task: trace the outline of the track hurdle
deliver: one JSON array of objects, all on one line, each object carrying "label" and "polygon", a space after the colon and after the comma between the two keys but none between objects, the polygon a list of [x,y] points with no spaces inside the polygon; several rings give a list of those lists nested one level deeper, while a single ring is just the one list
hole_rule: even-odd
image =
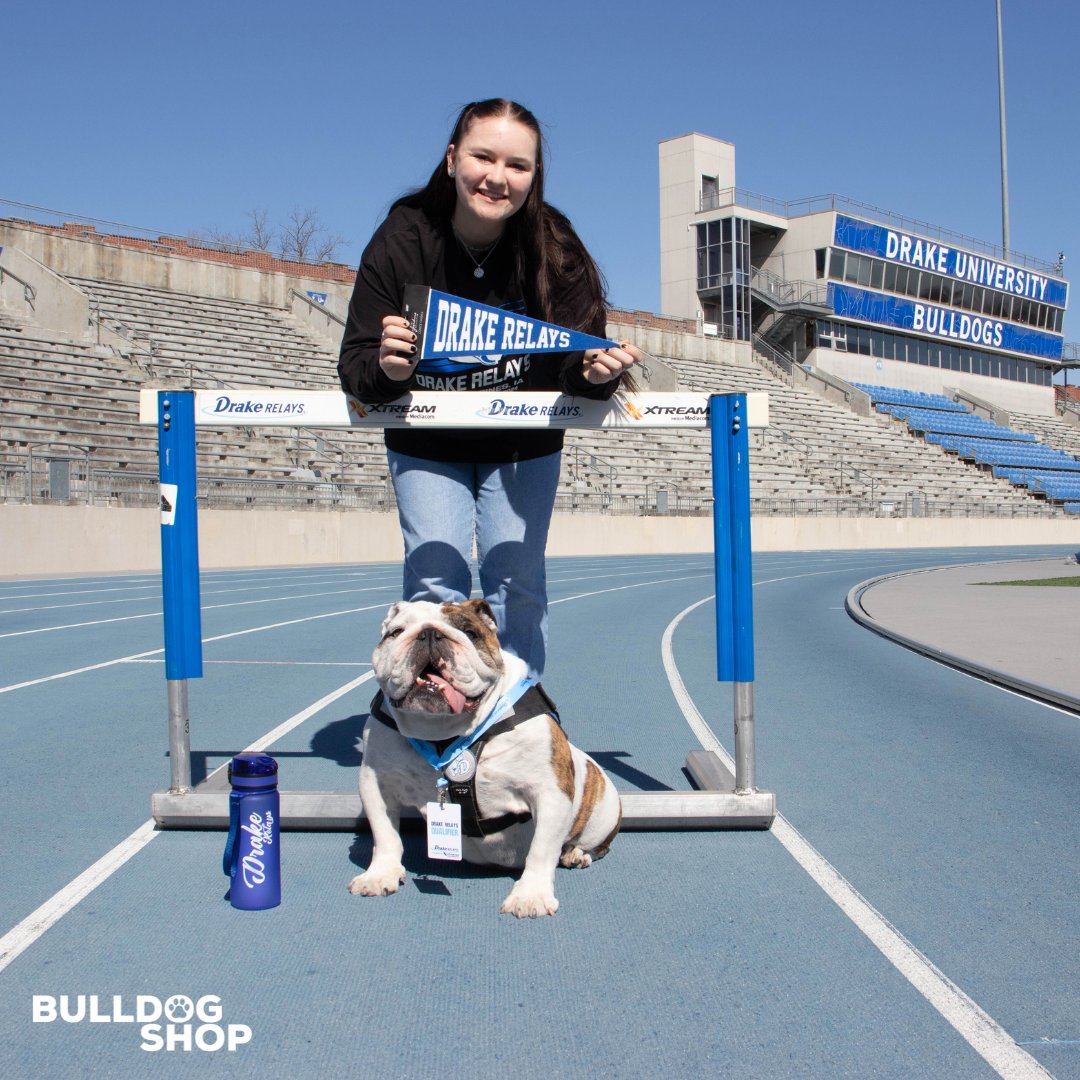
[{"label": "track hurdle", "polygon": [[[505,394],[416,392],[386,405],[366,406],[337,391],[226,390],[142,390],[139,422],[157,425],[160,457],[162,561],[171,787],[152,794],[152,816],[162,828],[228,828],[228,787],[221,772],[193,789],[191,781],[187,679],[202,676],[195,453],[197,426],[425,427],[709,428],[712,454],[714,562],[718,681],[733,683],[735,750],[733,772],[715,751],[690,751],[685,766],[698,788],[684,791],[622,792],[623,828],[635,830],[692,829],[768,829],[775,818],[775,795],[756,788],[753,623],[749,499],[749,428],[768,426],[768,402],[765,393],[710,395],[679,393],[617,395],[606,403],[547,392]],[[365,822],[358,792],[280,791],[283,828],[357,831]]]}]

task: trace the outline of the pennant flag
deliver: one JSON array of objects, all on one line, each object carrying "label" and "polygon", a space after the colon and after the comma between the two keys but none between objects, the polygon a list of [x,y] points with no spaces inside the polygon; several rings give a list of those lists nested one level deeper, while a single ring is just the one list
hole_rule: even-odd
[{"label": "pennant flag", "polygon": [[472,361],[479,355],[526,353],[560,353],[617,347],[619,342],[592,336],[505,310],[492,307],[425,287],[408,285],[405,290],[404,315],[420,344],[419,359],[468,357]]}]

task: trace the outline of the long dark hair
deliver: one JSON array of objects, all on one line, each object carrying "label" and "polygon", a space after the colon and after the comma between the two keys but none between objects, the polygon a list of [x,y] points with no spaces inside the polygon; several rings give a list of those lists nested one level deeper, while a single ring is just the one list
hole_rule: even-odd
[{"label": "long dark hair", "polygon": [[[544,201],[544,137],[539,122],[530,110],[511,100],[496,98],[467,104],[460,112],[446,145],[458,145],[472,123],[478,120],[502,117],[521,123],[535,133],[537,145],[536,175],[527,198],[521,209],[507,223],[506,227],[515,252],[517,274],[530,313],[535,317],[600,337],[605,335],[607,305],[605,279],[565,215]],[[404,205],[424,210],[433,219],[451,220],[458,199],[454,181],[447,172],[445,150],[426,185],[399,198],[391,209]]]}]

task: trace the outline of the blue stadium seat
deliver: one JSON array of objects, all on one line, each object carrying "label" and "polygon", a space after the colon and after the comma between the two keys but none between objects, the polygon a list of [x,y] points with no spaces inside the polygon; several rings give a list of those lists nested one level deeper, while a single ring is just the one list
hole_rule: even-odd
[{"label": "blue stadium seat", "polygon": [[912,433],[922,435],[925,441],[978,464],[991,466],[993,475],[1057,501],[1080,499],[1080,460],[1066,453],[1041,444],[1033,433],[1018,432],[975,415],[964,406],[943,396],[855,382],[856,387],[869,395],[878,412],[905,421]]},{"label": "blue stadium seat", "polygon": [[867,393],[874,404],[881,403],[954,412],[968,412],[967,407],[942,395],[862,383],[852,383],[859,389]]}]

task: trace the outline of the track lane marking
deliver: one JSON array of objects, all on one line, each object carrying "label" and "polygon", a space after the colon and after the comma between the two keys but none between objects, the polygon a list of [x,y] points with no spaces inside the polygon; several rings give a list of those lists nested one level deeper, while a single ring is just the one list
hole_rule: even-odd
[{"label": "track lane marking", "polygon": [[[881,915],[779,814],[771,831],[814,880],[912,984],[1001,1076],[1013,1080],[1053,1077],[1004,1030]],[[0,973],[62,917],[159,834],[152,819],[144,824],[0,939]],[[674,663],[671,645],[675,629],[687,614],[715,597],[709,596],[685,609],[669,625],[663,637],[664,666],[673,692],[687,721],[705,749],[716,751],[734,772],[734,763],[693,704]],[[369,671],[339,688],[270,732],[241,752],[258,752],[334,700],[373,677]],[[343,614],[372,610],[373,606],[303,618],[204,639],[212,641]],[[655,581],[611,588],[552,601],[556,603],[663,582]],[[82,669],[91,670],[164,652],[160,649]],[[4,691],[66,676],[62,674],[0,690]],[[815,576],[835,570],[794,575],[790,578]],[[767,584],[791,579],[774,577],[756,584]],[[699,574],[667,580],[686,580],[705,575]]]},{"label": "track lane marking", "polygon": [[[360,589],[344,589],[308,594],[284,595],[276,597],[238,601],[227,603],[201,605],[200,611],[209,611],[223,609],[329,596],[335,596],[345,593],[354,595],[359,592],[382,591],[390,586],[373,586]],[[0,639],[32,635],[54,631],[77,629],[111,623],[130,621],[164,615],[160,609],[151,612],[76,623],[44,627],[20,631],[14,631],[0,634]]]},{"label": "track lane marking", "polygon": [[[42,684],[48,682],[120,664],[141,661],[145,658],[161,654],[165,652],[164,647],[106,661],[3,687],[0,687],[0,694]],[[381,603],[367,606],[294,619],[231,632],[202,639],[203,644],[312,621],[373,610],[386,606]]]},{"label": "track lane marking", "polygon": [[[881,953],[997,1073],[1008,1080],[1053,1080],[1052,1075],[990,1016],[863,897],[782,815],[777,814],[770,832],[812,879]],[[674,696],[688,724],[704,749],[715,752],[734,775],[736,764],[696,708],[675,663],[672,645],[676,628],[688,614],[716,597],[710,596],[684,609],[666,628],[661,644],[663,664]]]},{"label": "track lane marking", "polygon": [[[153,819],[149,819],[0,938],[0,972],[45,934],[56,923],[160,834]],[[375,676],[373,671],[368,671],[344,684],[294,715],[257,739],[238,753],[254,753],[261,752],[336,700]],[[226,762],[210,775],[214,775],[228,767]]]}]

